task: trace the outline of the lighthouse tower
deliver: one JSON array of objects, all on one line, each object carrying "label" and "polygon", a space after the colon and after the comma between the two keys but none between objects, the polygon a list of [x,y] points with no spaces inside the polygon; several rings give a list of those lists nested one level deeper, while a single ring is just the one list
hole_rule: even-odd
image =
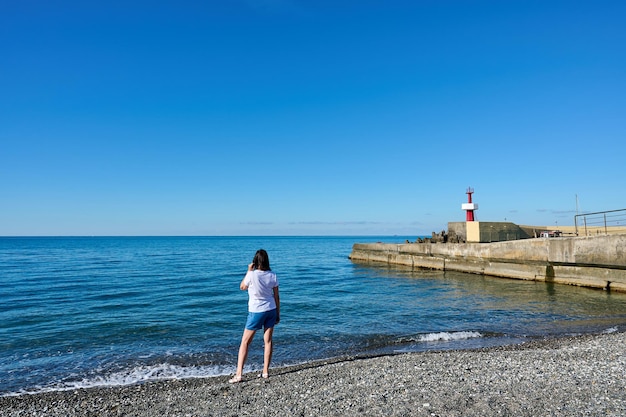
[{"label": "lighthouse tower", "polygon": [[478,210],[478,205],[472,202],[472,195],[474,191],[471,187],[468,187],[467,191],[466,191],[468,198],[468,202],[463,204],[462,205],[462,210],[466,210],[466,220],[467,222],[471,222],[475,221],[474,214],[474,210]]}]

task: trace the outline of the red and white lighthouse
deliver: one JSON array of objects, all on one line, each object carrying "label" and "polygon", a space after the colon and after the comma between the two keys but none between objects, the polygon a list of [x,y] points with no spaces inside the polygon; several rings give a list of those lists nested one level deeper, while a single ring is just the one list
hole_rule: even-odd
[{"label": "red and white lighthouse", "polygon": [[468,198],[468,202],[463,204],[462,205],[462,210],[466,210],[466,221],[468,222],[472,221],[475,221],[474,214],[474,210],[478,210],[478,205],[472,202],[472,195],[474,191],[471,187],[468,187],[467,191],[466,191]]}]

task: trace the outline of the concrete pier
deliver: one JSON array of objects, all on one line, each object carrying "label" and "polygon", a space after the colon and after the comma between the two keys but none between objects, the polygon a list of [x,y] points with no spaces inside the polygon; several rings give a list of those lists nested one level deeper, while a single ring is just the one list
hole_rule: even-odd
[{"label": "concrete pier", "polygon": [[402,265],[417,269],[423,268],[464,272],[516,279],[541,281],[626,292],[626,234],[596,236],[528,239],[489,243],[417,243],[395,244],[373,243],[355,243],[349,258],[356,262],[375,262]]}]

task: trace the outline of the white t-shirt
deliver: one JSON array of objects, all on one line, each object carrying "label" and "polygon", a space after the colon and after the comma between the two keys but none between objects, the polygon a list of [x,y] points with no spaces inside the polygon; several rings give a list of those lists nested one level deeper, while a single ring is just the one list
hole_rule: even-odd
[{"label": "white t-shirt", "polygon": [[249,304],[249,312],[261,312],[270,311],[277,308],[274,297],[273,288],[278,287],[277,275],[272,271],[252,270],[247,272],[244,279],[244,283],[248,286]]}]

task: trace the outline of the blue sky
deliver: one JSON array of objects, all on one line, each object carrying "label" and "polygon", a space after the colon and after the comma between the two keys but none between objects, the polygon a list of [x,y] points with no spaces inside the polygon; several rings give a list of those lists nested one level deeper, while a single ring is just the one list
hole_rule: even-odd
[{"label": "blue sky", "polygon": [[579,210],[585,212],[626,208],[624,193],[626,142],[626,1],[367,1],[236,0],[226,1],[110,1],[102,2],[25,0],[0,4],[0,228],[0,235],[419,235],[445,229],[449,221],[464,221],[465,188],[473,186],[477,220],[541,225],[572,224],[578,195]]}]

